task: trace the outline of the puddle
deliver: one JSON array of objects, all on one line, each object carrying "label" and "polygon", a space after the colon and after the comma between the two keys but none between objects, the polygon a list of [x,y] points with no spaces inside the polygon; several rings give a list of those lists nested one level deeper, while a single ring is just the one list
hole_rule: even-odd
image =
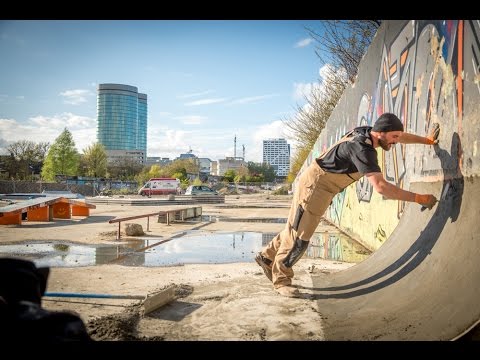
[{"label": "puddle", "polygon": [[[65,267],[92,266],[106,264],[117,264],[127,266],[172,266],[184,264],[254,262],[254,254],[260,251],[277,233],[241,232],[209,232],[193,230],[171,240],[153,239],[144,239],[121,241],[113,245],[85,245],[63,242],[35,242],[0,245],[0,257],[13,256],[33,261],[37,266]],[[304,256],[310,258],[323,258],[347,262],[360,262],[370,255],[368,251],[344,235],[337,235],[316,233],[313,238]]]}]

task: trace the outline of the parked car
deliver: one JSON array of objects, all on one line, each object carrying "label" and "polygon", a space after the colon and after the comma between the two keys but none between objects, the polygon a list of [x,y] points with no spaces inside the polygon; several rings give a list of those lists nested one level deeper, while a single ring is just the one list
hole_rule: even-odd
[{"label": "parked car", "polygon": [[202,185],[196,186],[192,185],[186,188],[185,195],[218,195],[217,191],[210,188],[210,187]]}]

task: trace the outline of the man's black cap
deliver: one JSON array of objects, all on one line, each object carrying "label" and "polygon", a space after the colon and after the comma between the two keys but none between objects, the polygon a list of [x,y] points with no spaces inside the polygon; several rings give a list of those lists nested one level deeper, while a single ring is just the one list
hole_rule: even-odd
[{"label": "man's black cap", "polygon": [[389,113],[384,113],[378,118],[373,127],[372,131],[381,132],[400,131],[404,131],[404,127],[402,122],[401,121],[395,114]]}]

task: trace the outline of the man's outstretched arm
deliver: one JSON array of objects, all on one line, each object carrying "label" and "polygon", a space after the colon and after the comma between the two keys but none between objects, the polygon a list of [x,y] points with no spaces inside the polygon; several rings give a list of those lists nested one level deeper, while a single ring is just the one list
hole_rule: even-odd
[{"label": "man's outstretched arm", "polygon": [[430,209],[434,206],[437,201],[436,197],[431,194],[420,194],[411,192],[400,188],[386,181],[381,172],[375,172],[373,173],[368,173],[365,175],[370,183],[371,183],[375,191],[387,198],[390,199],[407,201],[411,202],[415,202]]},{"label": "man's outstretched arm", "polygon": [[425,137],[405,132],[403,132],[399,139],[399,142],[405,144],[420,144],[431,145],[438,144],[438,138],[440,131],[440,127],[438,123],[433,123],[428,135]]}]

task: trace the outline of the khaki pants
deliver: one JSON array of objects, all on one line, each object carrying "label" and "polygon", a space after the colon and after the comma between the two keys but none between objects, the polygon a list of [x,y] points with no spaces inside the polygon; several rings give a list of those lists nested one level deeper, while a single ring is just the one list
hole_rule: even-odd
[{"label": "khaki pants", "polygon": [[348,175],[344,174],[327,173],[321,169],[314,160],[300,176],[293,196],[292,203],[284,230],[274,237],[262,252],[263,256],[272,261],[272,280],[275,288],[291,285],[294,274],[292,267],[301,257],[307,248],[308,244],[324,213],[335,195],[359,178],[358,173]]}]

